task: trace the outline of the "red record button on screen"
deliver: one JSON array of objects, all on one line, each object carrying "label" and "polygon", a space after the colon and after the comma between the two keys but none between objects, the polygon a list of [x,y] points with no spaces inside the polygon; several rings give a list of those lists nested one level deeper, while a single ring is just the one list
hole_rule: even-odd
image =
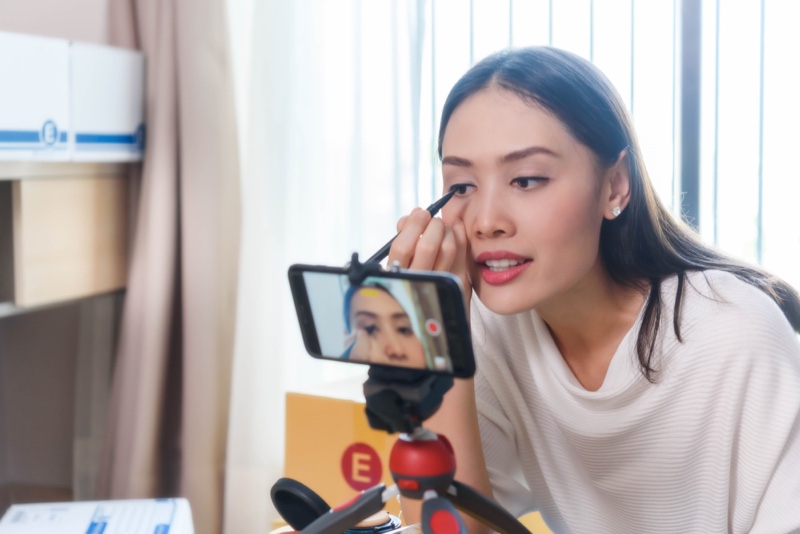
[{"label": "red record button on screen", "polygon": [[436,336],[440,335],[441,331],[441,327],[438,321],[434,319],[428,319],[425,324],[427,330],[430,335]]}]

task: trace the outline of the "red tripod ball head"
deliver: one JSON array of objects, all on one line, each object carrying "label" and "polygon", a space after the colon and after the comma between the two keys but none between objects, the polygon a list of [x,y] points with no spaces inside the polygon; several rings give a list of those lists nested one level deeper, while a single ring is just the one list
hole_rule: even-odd
[{"label": "red tripod ball head", "polygon": [[389,469],[402,495],[410,498],[421,499],[427,490],[432,490],[439,494],[446,493],[454,479],[456,464],[453,448],[445,436],[436,434],[427,429],[419,428],[412,435],[404,434],[400,435],[391,450],[389,461]]}]

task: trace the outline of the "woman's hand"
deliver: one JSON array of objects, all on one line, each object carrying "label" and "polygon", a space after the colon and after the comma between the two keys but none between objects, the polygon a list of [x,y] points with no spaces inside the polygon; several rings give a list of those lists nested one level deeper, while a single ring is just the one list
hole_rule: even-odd
[{"label": "woman's hand", "polygon": [[[432,217],[427,210],[418,208],[399,220],[397,225],[398,233],[390,250],[388,264],[392,265],[397,261],[401,268],[452,272],[461,279],[467,311],[469,306],[472,289],[467,270],[468,243],[466,229],[462,220],[456,218],[451,226],[446,226],[442,219]],[[456,478],[488,496],[492,495],[483,455],[478,427],[476,402],[473,379],[457,379],[453,387],[445,396],[441,407],[426,423],[426,427],[447,437],[453,446],[458,464]],[[420,517],[420,502],[403,499],[402,509],[407,524],[418,522]],[[469,533],[488,533],[488,528],[462,513]]]},{"label": "woman's hand", "polygon": [[353,328],[353,330],[345,339],[345,352],[351,360],[369,362],[374,350],[370,337],[360,328]]},{"label": "woman's hand", "polygon": [[469,304],[472,289],[467,270],[467,252],[468,244],[465,227],[461,219],[456,219],[451,226],[447,226],[442,219],[431,216],[427,209],[415,208],[410,214],[399,219],[397,226],[398,234],[393,243],[388,256],[388,266],[398,262],[401,268],[409,269],[450,272],[458,276],[461,281],[466,303]]}]

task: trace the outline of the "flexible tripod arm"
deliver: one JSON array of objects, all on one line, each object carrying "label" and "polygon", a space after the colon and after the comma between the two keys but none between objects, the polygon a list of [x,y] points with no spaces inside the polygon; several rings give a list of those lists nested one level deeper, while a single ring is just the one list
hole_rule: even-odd
[{"label": "flexible tripod arm", "polygon": [[505,534],[529,534],[530,532],[521,522],[509,512],[494,501],[489,499],[466,484],[454,480],[445,496],[449,500],[460,510],[489,527],[494,531]]}]

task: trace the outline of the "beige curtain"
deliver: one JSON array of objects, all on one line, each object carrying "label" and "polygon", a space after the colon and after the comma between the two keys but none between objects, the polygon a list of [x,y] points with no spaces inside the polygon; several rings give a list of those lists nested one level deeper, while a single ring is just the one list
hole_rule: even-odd
[{"label": "beige curtain", "polygon": [[130,271],[110,403],[107,436],[98,488],[99,498],[131,498],[181,495],[190,499],[197,533],[203,534],[220,532],[236,301],[239,239],[239,175],[234,103],[224,0],[109,0],[109,28],[111,44],[142,50],[147,57],[147,149],[139,183],[140,189]]},{"label": "beige curtain", "polygon": [[[242,239],[235,361],[233,376],[226,477],[225,534],[268,532],[278,517],[267,491],[284,472],[286,392],[311,392],[323,383],[352,378],[353,392],[358,396],[366,368],[313,359],[305,352],[286,274],[291,263],[343,265],[356,250],[364,257],[379,249],[394,232],[397,218],[415,205],[431,203],[431,185],[417,178],[419,154],[429,152],[429,137],[419,133],[421,124],[432,124],[420,114],[431,107],[420,105],[425,0],[381,2],[357,0],[228,0],[232,7],[233,37],[239,49],[242,135]],[[325,437],[320,435],[319,447],[325,447]],[[314,480],[302,481],[315,488]]]}]

